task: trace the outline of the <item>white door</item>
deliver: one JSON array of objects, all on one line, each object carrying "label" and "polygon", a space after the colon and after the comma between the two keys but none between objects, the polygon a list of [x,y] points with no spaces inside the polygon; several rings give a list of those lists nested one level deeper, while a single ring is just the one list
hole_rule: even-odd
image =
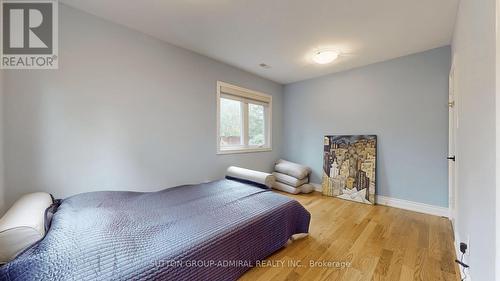
[{"label": "white door", "polygon": [[456,141],[455,143],[456,135],[456,130],[458,125],[457,118],[457,112],[456,108],[457,104],[455,92],[455,76],[454,67],[453,64],[450,71],[449,80],[449,99],[448,103],[449,113],[449,144],[448,159],[449,181],[449,208],[451,219],[454,226],[455,221],[456,197],[456,161],[458,161],[456,154]]}]

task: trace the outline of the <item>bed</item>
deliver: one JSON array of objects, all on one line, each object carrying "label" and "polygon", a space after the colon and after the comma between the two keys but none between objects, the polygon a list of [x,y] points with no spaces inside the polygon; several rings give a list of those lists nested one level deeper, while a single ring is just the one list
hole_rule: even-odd
[{"label": "bed", "polygon": [[0,268],[0,280],[235,280],[251,267],[284,246],[293,235],[308,232],[310,215],[297,201],[254,184],[228,179],[208,183],[182,186],[149,193],[127,192],[96,192],[80,194],[63,200],[52,220],[50,230],[42,240],[10,262]]}]

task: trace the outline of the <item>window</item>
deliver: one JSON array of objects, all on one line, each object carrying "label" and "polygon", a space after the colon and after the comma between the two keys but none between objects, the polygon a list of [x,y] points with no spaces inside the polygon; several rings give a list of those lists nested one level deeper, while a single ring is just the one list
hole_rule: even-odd
[{"label": "window", "polygon": [[217,82],[217,152],[220,154],[250,152],[267,151],[271,150],[271,118],[272,96],[246,89],[222,82]]}]

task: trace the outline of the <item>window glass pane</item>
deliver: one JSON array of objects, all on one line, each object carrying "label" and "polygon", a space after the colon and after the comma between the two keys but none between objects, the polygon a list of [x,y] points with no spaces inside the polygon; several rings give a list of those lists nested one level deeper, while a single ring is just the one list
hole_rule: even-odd
[{"label": "window glass pane", "polygon": [[248,106],[248,113],[249,135],[248,133],[249,139],[249,145],[256,146],[261,146],[266,143],[265,136],[265,110],[263,105],[258,105],[249,103]]},{"label": "window glass pane", "polygon": [[242,121],[241,102],[229,99],[221,98],[220,101],[220,145],[223,146],[242,145],[242,140],[241,136],[242,134]]}]

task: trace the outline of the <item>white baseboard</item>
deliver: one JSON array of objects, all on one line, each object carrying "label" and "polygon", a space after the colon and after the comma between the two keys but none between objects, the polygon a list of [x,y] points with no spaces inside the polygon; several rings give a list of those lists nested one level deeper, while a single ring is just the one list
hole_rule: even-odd
[{"label": "white baseboard", "polygon": [[[388,197],[384,196],[376,195],[376,204],[383,205],[403,209],[432,215],[441,216],[449,218],[450,216],[450,212],[448,208],[444,207],[437,206],[416,202],[400,199]],[[322,192],[322,185],[315,183],[310,183],[315,187],[315,191]]]},{"label": "white baseboard", "polygon": [[450,218],[450,213],[448,208],[416,202],[400,199],[388,197],[384,196],[376,195],[376,203],[382,205],[403,209],[422,213],[445,217]]},{"label": "white baseboard", "polygon": [[322,185],[317,183],[309,183],[314,186],[315,190],[315,191],[320,192],[322,192]]}]

